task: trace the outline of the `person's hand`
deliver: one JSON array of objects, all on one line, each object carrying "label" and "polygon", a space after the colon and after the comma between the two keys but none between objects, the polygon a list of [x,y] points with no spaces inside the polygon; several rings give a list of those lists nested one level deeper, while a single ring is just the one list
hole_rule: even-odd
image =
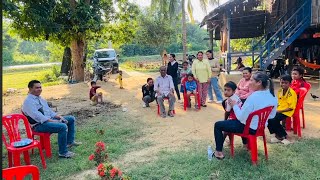
[{"label": "person's hand", "polygon": [[228,104],[233,108],[237,103],[235,100],[229,99],[228,100]]},{"label": "person's hand", "polygon": [[61,117],[60,122],[67,124],[68,122],[65,118]]},{"label": "person's hand", "polygon": [[208,78],[207,83],[210,83],[210,79],[209,80]]}]

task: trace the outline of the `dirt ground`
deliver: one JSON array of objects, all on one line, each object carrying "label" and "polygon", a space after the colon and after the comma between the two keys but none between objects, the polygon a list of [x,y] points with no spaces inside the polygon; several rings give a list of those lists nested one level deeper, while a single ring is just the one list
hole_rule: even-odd
[{"label": "dirt ground", "polygon": [[[204,108],[199,111],[191,110],[184,111],[182,104],[176,103],[176,116],[173,118],[168,117],[164,119],[157,116],[157,107],[155,103],[151,104],[151,108],[142,108],[141,94],[141,86],[145,83],[148,77],[156,77],[159,73],[143,73],[132,71],[124,71],[123,81],[125,89],[120,90],[119,86],[115,80],[115,74],[107,83],[98,81],[98,85],[102,86],[101,91],[104,95],[104,100],[114,103],[117,106],[127,109],[126,113],[130,116],[137,117],[148,125],[144,130],[145,136],[139,140],[153,142],[150,147],[129,153],[125,155],[115,163],[123,168],[127,167],[138,162],[148,162],[154,160],[155,154],[164,149],[170,149],[174,150],[178,147],[186,146],[191,143],[198,140],[204,141],[213,142],[213,123],[223,118],[223,110],[221,105],[213,103]],[[84,83],[77,83],[79,84],[52,86],[43,88],[42,96],[57,106],[58,113],[62,115],[81,110],[86,110],[90,116],[95,116],[99,108],[95,107],[89,105],[88,95],[89,85]],[[314,102],[309,93],[305,101],[305,109],[306,129],[302,130],[302,137],[316,138],[320,137],[320,100]],[[6,114],[17,112],[19,114],[21,105],[26,95],[27,89],[25,89],[16,94],[3,97],[3,113]],[[82,179],[88,174],[95,174],[95,170],[90,170],[69,178],[74,179]],[[319,84],[314,84],[311,92],[320,96]],[[293,142],[297,140],[297,136],[290,133],[290,138]],[[108,111],[110,111],[110,106],[106,106]]]}]

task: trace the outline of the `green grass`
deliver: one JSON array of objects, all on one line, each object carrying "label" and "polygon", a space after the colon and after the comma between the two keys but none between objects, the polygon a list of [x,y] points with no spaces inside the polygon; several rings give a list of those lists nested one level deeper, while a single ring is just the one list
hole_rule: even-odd
[{"label": "green grass", "polygon": [[[48,74],[52,72],[52,67],[36,67],[38,68],[16,69],[10,69],[4,70],[2,74],[3,78],[3,92],[4,92],[9,88],[22,89],[27,88],[27,85],[29,81],[36,79],[41,81],[44,77],[45,74]],[[44,86],[48,86],[60,84],[65,83],[61,80],[56,80],[58,81],[49,82],[41,84]]]},{"label": "green grass", "polygon": [[[96,142],[101,141],[105,143],[108,148],[109,157],[112,162],[117,159],[122,155],[133,150],[145,148],[151,145],[149,142],[138,143],[134,142],[143,135],[140,130],[143,125],[139,120],[127,117],[121,112],[114,112],[106,115],[78,121],[76,136],[76,140],[83,143],[81,146],[72,148],[71,151],[75,152],[76,156],[71,159],[62,159],[58,157],[57,135],[53,134],[51,137],[51,142],[53,155],[51,159],[46,159],[47,169],[43,170],[37,150],[31,159],[32,163],[39,167],[41,172],[41,179],[50,180],[62,179],[81,172],[82,171],[95,168],[94,162],[88,160],[89,155],[94,153]],[[7,167],[7,158],[4,158],[3,167]],[[105,130],[103,135],[96,133],[101,129]]]},{"label": "green grass", "polygon": [[239,180],[252,179],[262,179],[275,180],[294,179],[298,180],[319,179],[320,175],[319,166],[320,168],[320,150],[319,152],[320,143],[320,139],[305,139],[288,146],[280,145],[268,144],[269,152],[269,162],[264,159],[263,147],[259,151],[258,166],[253,166],[251,165],[249,153],[241,147],[237,146],[235,148],[235,156],[233,160],[229,155],[230,149],[228,148],[225,149],[226,158],[221,161],[214,159],[211,162],[207,160],[207,144],[194,142],[194,146],[187,148],[182,148],[183,150],[173,152],[161,151],[158,155],[158,160],[145,164],[138,164],[127,173],[134,179],[200,179],[217,179],[222,180],[235,179]]}]

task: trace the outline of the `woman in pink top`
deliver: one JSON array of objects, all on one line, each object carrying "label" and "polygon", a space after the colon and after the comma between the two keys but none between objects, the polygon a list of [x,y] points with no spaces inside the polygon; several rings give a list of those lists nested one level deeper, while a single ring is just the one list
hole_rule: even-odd
[{"label": "woman in pink top", "polygon": [[243,73],[243,77],[239,82],[237,86],[236,92],[236,96],[237,94],[243,103],[244,103],[248,96],[253,92],[249,86],[252,70],[250,67],[245,67],[242,72]]}]

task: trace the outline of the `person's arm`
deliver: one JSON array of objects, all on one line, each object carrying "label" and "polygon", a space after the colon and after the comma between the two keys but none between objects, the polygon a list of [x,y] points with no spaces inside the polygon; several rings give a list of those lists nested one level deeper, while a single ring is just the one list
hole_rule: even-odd
[{"label": "person's arm", "polygon": [[196,81],[193,81],[195,89],[193,90],[197,90],[197,85]]},{"label": "person's arm", "polygon": [[278,113],[282,113],[291,111],[295,109],[296,108],[297,100],[297,96],[295,92],[288,92],[291,93],[291,96],[288,100],[288,104],[289,104],[288,108],[281,110],[277,110]]},{"label": "person's arm", "polygon": [[212,71],[215,72],[219,72],[220,70],[220,65],[218,61],[214,60],[211,60],[215,62],[213,62],[213,66],[211,68]]},{"label": "person's arm", "polygon": [[160,94],[159,89],[159,84],[158,80],[159,82],[158,77],[155,81],[154,87],[154,91],[158,94]]},{"label": "person's arm", "polygon": [[185,85],[187,87],[185,87],[187,91],[190,87],[190,86],[189,82],[185,82]]},{"label": "person's arm", "polygon": [[198,78],[197,79],[197,74],[196,69],[197,61],[194,61],[192,67],[192,74],[193,74],[195,79],[197,80]]},{"label": "person's arm", "polygon": [[33,103],[27,100],[26,100],[23,105],[22,110],[25,115],[29,116],[34,120],[37,122],[42,123],[46,122],[46,121],[50,120],[50,118],[45,116],[37,109],[35,105],[33,105]]},{"label": "person's arm", "polygon": [[174,87],[173,80],[171,76],[169,76],[170,86],[170,92],[173,93],[174,93]]},{"label": "person's arm", "polygon": [[210,83],[210,79],[212,74],[211,67],[209,61],[206,61],[207,67],[208,83],[209,81]]},{"label": "person's arm", "polygon": [[247,119],[250,113],[252,113],[254,109],[253,102],[254,104],[254,99],[253,99],[249,97],[246,101],[241,108],[240,110],[240,108],[237,104],[237,102],[233,101],[234,104],[231,105],[234,107],[232,107],[235,114],[237,118],[241,123],[246,124]]}]

